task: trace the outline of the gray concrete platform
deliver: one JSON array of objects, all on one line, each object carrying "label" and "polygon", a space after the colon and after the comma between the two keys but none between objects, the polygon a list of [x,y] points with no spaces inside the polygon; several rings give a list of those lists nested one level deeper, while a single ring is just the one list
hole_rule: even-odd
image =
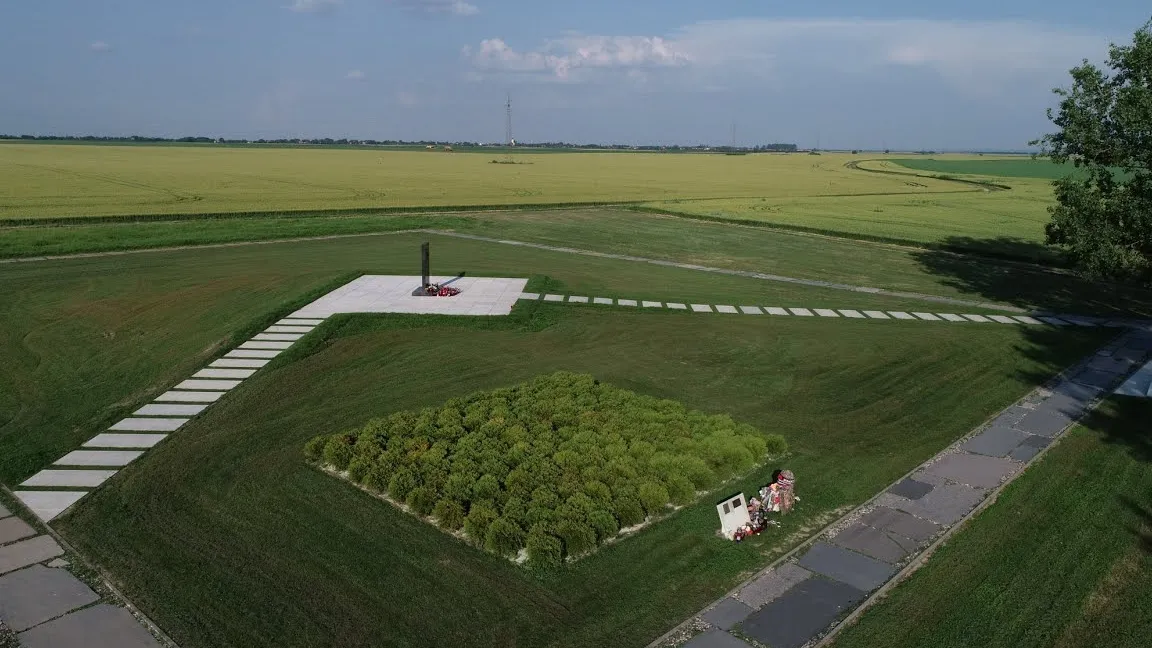
[{"label": "gray concrete platform", "polygon": [[14,495],[30,510],[43,521],[50,522],[86,495],[88,491],[15,491]]},{"label": "gray concrete platform", "polygon": [[1021,469],[1019,464],[1005,459],[961,452],[947,455],[927,468],[926,472],[948,479],[959,484],[964,484],[978,488],[988,489],[996,487],[1006,478]]},{"label": "gray concrete platform", "polygon": [[[36,535],[38,532],[18,517],[7,517],[0,520],[0,545],[9,543]],[[0,619],[5,618],[0,614]]]},{"label": "gray concrete platform", "polygon": [[908,513],[887,507],[878,506],[874,508],[860,518],[860,523],[882,530],[897,534],[918,542],[924,542],[935,536],[941,529],[938,525],[930,521],[916,517]]},{"label": "gray concrete platform", "polygon": [[832,540],[834,544],[887,563],[894,564],[898,563],[916,550],[919,543],[911,539],[857,522],[840,531]]},{"label": "gray concrete platform", "polygon": [[877,498],[877,505],[897,509],[942,525],[950,525],[962,518],[976,506],[984,498],[984,492],[964,485],[956,484],[941,484],[935,486],[932,492],[915,501],[886,494]]},{"label": "gray concrete platform", "polygon": [[82,447],[89,448],[122,448],[145,449],[153,447],[167,436],[166,434],[126,434],[102,433],[85,442]]},{"label": "gray concrete platform", "polygon": [[97,487],[115,474],[116,470],[93,470],[43,469],[19,485],[26,487],[91,488]]},{"label": "gray concrete platform", "polygon": [[921,498],[928,494],[933,489],[933,485],[915,480],[910,478],[905,479],[889,488],[887,492],[912,500],[916,500]]},{"label": "gray concrete platform", "polygon": [[751,646],[745,642],[724,631],[716,629],[711,629],[694,637],[680,648],[751,648]]},{"label": "gray concrete platform", "polygon": [[322,318],[341,313],[410,313],[415,314],[507,316],[523,293],[528,279],[520,278],[463,277],[435,276],[430,278],[433,283],[448,284],[461,290],[460,294],[450,297],[427,297],[413,296],[412,291],[421,285],[421,277],[397,275],[364,275],[330,292],[292,314],[293,318]]},{"label": "gray concrete platform", "polygon": [[5,545],[0,547],[0,574],[6,574],[58,556],[63,555],[64,551],[52,537],[47,535],[42,535]]},{"label": "gray concrete platform", "polygon": [[741,588],[737,594],[737,598],[754,608],[759,608],[778,598],[798,583],[812,576],[811,572],[794,563],[784,563],[751,581]]},{"label": "gray concrete platform", "polygon": [[108,429],[118,431],[168,432],[172,432],[178,429],[190,419],[186,418],[162,418],[135,417],[124,419],[118,422]]},{"label": "gray concrete platform", "polygon": [[37,564],[0,577],[0,619],[14,631],[23,631],[99,600],[99,596],[90,588],[66,570],[49,568]]},{"label": "gray concrete platform", "polygon": [[751,615],[738,627],[739,631],[772,648],[798,648],[865,597],[865,592],[844,583],[822,578],[811,578],[800,583],[777,600]]},{"label": "gray concrete platform", "polygon": [[721,630],[728,630],[745,619],[752,613],[753,609],[744,603],[733,598],[728,597],[710,609],[699,616]]},{"label": "gray concrete platform", "polygon": [[18,638],[23,648],[161,648],[159,643],[145,630],[127,610],[107,604],[99,604],[67,615],[18,634]]},{"label": "gray concrete platform", "polygon": [[1006,457],[1028,437],[1027,433],[1008,427],[992,426],[980,434],[970,439],[960,447],[967,452],[994,457]]},{"label": "gray concrete platform", "polygon": [[1053,408],[1040,408],[1028,414],[1015,425],[1016,428],[1029,433],[1052,438],[1071,425],[1073,421],[1068,415]]},{"label": "gray concrete platform", "polygon": [[77,450],[69,453],[53,464],[59,466],[110,467],[121,467],[125,466],[143,455],[143,451],[111,450]]},{"label": "gray concrete platform", "polygon": [[867,592],[877,588],[885,582],[896,572],[893,566],[858,553],[823,542],[815,542],[798,561],[799,565],[808,570],[847,584],[858,590]]},{"label": "gray concrete platform", "polygon": [[154,404],[145,405],[134,413],[133,416],[142,417],[169,416],[191,417],[199,414],[209,406],[201,404]]},{"label": "gray concrete platform", "polygon": [[1013,406],[1004,410],[991,422],[990,426],[1009,427],[1013,427],[1026,416],[1034,410],[1018,406]]}]

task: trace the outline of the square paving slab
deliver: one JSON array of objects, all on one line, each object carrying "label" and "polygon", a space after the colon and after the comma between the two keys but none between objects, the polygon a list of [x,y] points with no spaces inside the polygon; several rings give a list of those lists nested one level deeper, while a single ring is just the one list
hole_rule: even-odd
[{"label": "square paving slab", "polygon": [[1065,321],[1058,318],[1047,316],[1042,316],[1037,318],[1044,323],[1055,326],[1067,326],[1070,324]]},{"label": "square paving slab", "polygon": [[699,313],[709,313],[713,312],[710,305],[700,304],[691,304],[691,311]]},{"label": "square paving slab", "polygon": [[229,358],[222,358],[212,362],[208,367],[217,368],[260,368],[268,364],[269,360],[255,359]]},{"label": "square paving slab", "polygon": [[754,613],[740,625],[739,631],[772,648],[798,648],[824,629],[858,602],[864,598],[864,592],[850,585],[822,578],[812,578],[800,583],[777,600]]},{"label": "square paving slab", "polygon": [[13,494],[40,519],[48,523],[85,496],[88,491],[17,491]]},{"label": "square paving slab", "polygon": [[0,547],[0,574],[6,574],[64,554],[63,550],[51,536],[42,535]]},{"label": "square paving slab", "polygon": [[317,326],[323,323],[325,319],[311,319],[289,318],[278,321],[276,325],[295,326]]},{"label": "square paving slab", "polygon": [[267,341],[255,340],[245,342],[238,347],[239,349],[250,350],[284,350],[290,348],[292,342],[276,341]]},{"label": "square paving slab", "polygon": [[938,313],[937,316],[944,320],[952,322],[968,322],[961,316],[956,314],[948,313]]},{"label": "square paving slab", "polygon": [[634,307],[638,305],[637,300],[627,299],[617,299],[617,305],[621,306],[625,306]]},{"label": "square paving slab", "polygon": [[126,609],[106,604],[100,604],[67,615],[19,634],[18,638],[24,648],[160,648],[160,644],[145,630]]},{"label": "square paving slab", "polygon": [[167,436],[166,434],[129,434],[101,433],[82,445],[87,448],[140,448],[145,449],[153,447]]},{"label": "square paving slab", "polygon": [[888,495],[882,496],[876,501],[880,505],[901,510],[916,516],[944,525],[949,525],[959,520],[969,513],[984,497],[984,492],[961,484],[943,484],[935,486],[934,490],[919,500],[910,500]]},{"label": "square paving slab", "polygon": [[663,308],[663,303],[658,301],[643,301],[642,306],[646,308]]},{"label": "square paving slab", "polygon": [[814,309],[814,312],[819,316],[823,317],[836,318],[840,317],[839,313],[834,310],[830,309]]},{"label": "square paving slab", "polygon": [[161,432],[170,432],[178,429],[190,419],[184,418],[150,418],[140,417],[138,418],[129,418],[121,420],[109,428],[110,430],[121,431],[138,431]]},{"label": "square paving slab", "polygon": [[589,298],[586,296],[570,296],[568,300],[571,303],[589,303]]},{"label": "square paving slab", "polygon": [[[0,545],[9,543],[38,534],[34,529],[18,517],[8,517],[0,520]],[[0,619],[5,619],[4,615],[0,614]]]},{"label": "square paving slab", "polygon": [[916,550],[918,544],[915,540],[869,526],[861,522],[857,522],[840,531],[831,541],[835,544],[881,561],[894,564],[899,562]]},{"label": "square paving slab", "polygon": [[758,608],[778,598],[798,583],[812,576],[811,572],[794,563],[785,563],[758,577],[741,588],[737,595],[738,598],[754,608]]},{"label": "square paving slab", "polygon": [[919,542],[923,542],[935,536],[941,530],[938,525],[930,521],[916,517],[905,512],[890,508],[878,506],[860,518],[861,523],[875,528],[893,533]]},{"label": "square paving slab", "polygon": [[746,618],[753,612],[752,608],[742,602],[730,597],[726,598],[712,608],[699,616],[721,630],[728,630]]},{"label": "square paving slab", "polygon": [[272,334],[277,333],[302,334],[306,334],[313,330],[316,327],[310,326],[293,326],[275,325],[266,329],[264,333]]},{"label": "square paving slab", "polygon": [[450,297],[427,297],[413,296],[412,292],[422,284],[419,276],[377,275],[365,275],[345,284],[294,313],[294,317],[318,316],[325,317],[341,313],[407,313],[422,314],[508,316],[524,290],[528,279],[518,278],[452,277],[443,276],[430,278],[434,283],[445,284],[461,290],[460,294]]},{"label": "square paving slab", "polygon": [[1028,316],[1017,315],[1012,317],[1023,324],[1034,325],[1042,325],[1042,322],[1032,317]]},{"label": "square paving slab", "polygon": [[220,380],[190,379],[177,384],[174,389],[187,390],[212,391],[228,391],[240,385],[241,381],[235,380]]},{"label": "square paving slab", "polygon": [[945,478],[960,484],[964,484],[978,488],[989,489],[998,486],[1004,479],[1019,470],[1018,464],[1005,459],[961,452],[947,455],[927,468],[926,472]]},{"label": "square paving slab", "polygon": [[858,590],[869,591],[877,588],[889,579],[895,571],[894,567],[861,554],[822,542],[815,542],[797,563],[802,567],[849,585]]},{"label": "square paving slab", "polygon": [[564,295],[552,294],[546,294],[543,299],[548,302],[564,302]]},{"label": "square paving slab", "polygon": [[541,297],[541,295],[537,293],[528,292],[524,292],[520,294],[519,299],[524,300],[539,300]]},{"label": "square paving slab", "polygon": [[915,480],[911,478],[906,478],[889,488],[887,492],[912,500],[916,500],[921,498],[930,492],[934,487],[933,485]]},{"label": "square paving slab", "polygon": [[1005,324],[1019,324],[1019,322],[1010,317],[1001,315],[989,315],[988,317],[995,322]]},{"label": "square paving slab", "polygon": [[889,315],[881,311],[874,311],[868,310],[863,312],[866,316],[872,319],[891,319]]},{"label": "square paving slab", "polygon": [[217,368],[207,368],[194,373],[193,378],[218,379],[244,379],[252,376],[256,371],[251,369]]},{"label": "square paving slab", "polygon": [[912,315],[905,312],[889,312],[888,314],[894,318],[900,320],[912,320],[917,319]]},{"label": "square paving slab", "polygon": [[1087,368],[1072,376],[1072,381],[1078,384],[1105,389],[1111,386],[1118,379],[1119,374],[1109,371],[1105,371],[1097,369]]},{"label": "square paving slab", "polygon": [[179,416],[188,417],[197,415],[209,406],[208,405],[196,404],[154,404],[144,405],[143,407],[132,414],[135,416]]},{"label": "square paving slab", "polygon": [[246,358],[269,359],[276,357],[282,351],[272,350],[237,349],[228,352],[224,358]]},{"label": "square paving slab", "polygon": [[922,320],[929,321],[940,321],[940,318],[935,315],[931,313],[917,312],[913,313],[913,315],[918,318]]},{"label": "square paving slab", "polygon": [[982,315],[974,314],[964,314],[961,316],[973,322],[984,323],[988,323],[991,321],[986,317]]},{"label": "square paving slab", "polygon": [[736,314],[739,312],[734,306],[728,305],[716,305],[716,311],[720,313],[729,314]]},{"label": "square paving slab", "polygon": [[859,319],[867,318],[864,314],[856,310],[847,309],[849,310],[840,310],[839,313],[848,318]]},{"label": "square paving slab", "polygon": [[1034,410],[1018,406],[1013,406],[1006,409],[991,422],[992,426],[1012,427],[1026,416]]},{"label": "square paving slab", "polygon": [[1009,427],[993,426],[963,444],[961,448],[967,452],[994,457],[1005,457],[1029,436],[1027,433]]},{"label": "square paving slab", "polygon": [[743,641],[722,630],[712,629],[694,637],[680,648],[751,648],[750,645]]},{"label": "square paving slab", "polygon": [[761,311],[758,307],[754,306],[739,306],[742,313],[750,315],[763,315],[763,311]]},{"label": "square paving slab", "polygon": [[681,303],[671,303],[671,302],[667,304],[668,309],[679,310],[688,310],[688,305]]},{"label": "square paving slab", "polygon": [[98,486],[115,474],[116,470],[78,470],[56,469],[45,469],[24,481],[20,486],[35,487],[51,487],[92,488]]},{"label": "square paving slab", "polygon": [[605,298],[597,297],[593,299],[593,304],[606,305],[612,305],[614,302],[614,300],[610,298]]},{"label": "square paving slab", "polygon": [[95,450],[76,450],[67,454],[53,465],[62,466],[107,467],[123,467],[141,456],[143,452],[139,451]]},{"label": "square paving slab", "polygon": [[289,341],[293,342],[302,338],[303,334],[273,333],[260,333],[253,336],[252,340],[269,341]]},{"label": "square paving slab", "polygon": [[1027,415],[1017,423],[1015,427],[1026,432],[1052,438],[1072,424],[1072,419],[1066,414],[1055,409],[1041,407]]},{"label": "square paving slab", "polygon": [[787,316],[791,314],[785,309],[780,307],[764,307],[766,312],[771,315],[783,316]]},{"label": "square paving slab", "polygon": [[86,585],[65,570],[46,568],[38,564],[0,577],[0,619],[14,631],[20,632],[99,600],[99,596]]},{"label": "square paving slab", "polygon": [[793,315],[807,317],[813,317],[814,313],[806,308],[789,308],[789,310]]}]

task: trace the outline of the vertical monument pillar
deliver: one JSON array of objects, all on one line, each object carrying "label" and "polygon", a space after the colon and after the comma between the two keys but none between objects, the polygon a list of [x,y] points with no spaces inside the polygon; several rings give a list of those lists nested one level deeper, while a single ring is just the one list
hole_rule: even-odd
[{"label": "vertical monument pillar", "polygon": [[421,285],[413,293],[414,296],[429,296],[429,288],[431,284],[430,279],[430,243],[424,242],[421,246],[421,254],[422,260],[421,267],[422,271],[421,280]]}]

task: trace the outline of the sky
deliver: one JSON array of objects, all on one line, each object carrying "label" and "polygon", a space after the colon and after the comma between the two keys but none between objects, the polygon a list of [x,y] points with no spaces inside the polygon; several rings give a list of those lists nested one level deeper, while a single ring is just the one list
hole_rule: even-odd
[{"label": "sky", "polygon": [[1051,88],[1069,84],[1068,70],[1084,59],[1103,62],[1110,42],[1126,42],[1152,15],[1146,0],[970,0],[944,3],[904,0],[789,2],[778,0],[582,0],[575,2],[489,0],[11,0],[0,4],[0,133],[300,138],[315,137],[500,142],[505,138],[504,99],[512,97],[514,138],[523,142],[720,145],[730,143],[734,126],[739,146],[785,141],[805,147],[933,150],[1018,149],[1051,128],[1044,111],[1055,103]]}]

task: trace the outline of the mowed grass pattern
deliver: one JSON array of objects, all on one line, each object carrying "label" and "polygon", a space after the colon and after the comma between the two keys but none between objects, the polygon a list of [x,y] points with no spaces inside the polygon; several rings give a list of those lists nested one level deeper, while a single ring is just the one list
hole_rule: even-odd
[{"label": "mowed grass pattern", "polygon": [[495,205],[765,196],[777,198],[872,193],[915,193],[954,190],[956,185],[932,179],[913,186],[900,179],[844,169],[848,156],[752,155],[748,156],[602,153],[517,155],[517,165],[495,164],[484,154],[370,150],[48,145],[0,143],[0,218],[73,217],[105,215],[203,213],[462,205]]},{"label": "mowed grass pattern", "polygon": [[1118,397],[1102,405],[1101,412],[1076,429],[1001,495],[999,500],[939,550],[924,567],[865,614],[833,643],[836,648],[965,648],[978,645],[987,648],[1144,648],[1152,635],[1152,481],[1152,453],[1146,426],[1152,418],[1152,402]]},{"label": "mowed grass pattern", "polygon": [[[537,303],[534,307],[554,321],[547,329],[529,330],[511,319],[455,321],[383,316],[346,319],[344,331],[257,376],[100,490],[58,525],[68,538],[118,575],[128,595],[186,647],[221,646],[641,646],[714,598],[851,504],[858,503],[1030,388],[1034,382],[1095,347],[1103,333],[1083,330],[1053,333],[1016,327],[928,328],[913,322],[847,328],[842,320],[698,316],[665,312],[595,310]],[[569,568],[537,575],[472,548],[306,465],[299,448],[317,432],[352,427],[382,413],[436,404],[449,397],[509,385],[558,369],[586,372],[635,392],[671,398],[706,412],[724,412],[761,430],[783,432],[794,451],[785,464],[798,475],[802,506],[776,531],[740,545],[718,538],[711,497]],[[725,491],[748,490],[768,479],[774,464]]]}]

